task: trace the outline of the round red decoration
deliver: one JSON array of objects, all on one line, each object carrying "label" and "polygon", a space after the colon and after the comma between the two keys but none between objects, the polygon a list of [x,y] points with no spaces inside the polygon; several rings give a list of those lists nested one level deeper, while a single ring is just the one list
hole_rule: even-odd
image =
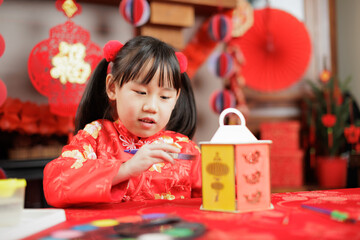
[{"label": "round red decoration", "polygon": [[227,78],[233,74],[234,72],[234,62],[233,58],[229,53],[223,52],[222,53],[218,53],[211,56],[209,60],[208,66],[211,72],[212,72],[217,76],[223,78]]},{"label": "round red decoration", "polygon": [[210,20],[208,27],[208,33],[210,38],[215,41],[222,41],[226,42],[231,39],[232,35],[232,23],[231,19],[227,16],[223,14],[215,14]]},{"label": "round red decoration", "polygon": [[321,120],[324,126],[328,128],[330,128],[334,126],[336,122],[336,120],[337,120],[335,115],[333,114],[324,114],[321,118]]},{"label": "round red decoration", "polygon": [[111,62],[115,60],[117,54],[123,46],[124,45],[120,42],[116,40],[111,40],[107,42],[103,48],[103,50],[104,58],[105,58],[107,62]]},{"label": "round red decoration", "polygon": [[188,61],[187,60],[186,56],[181,52],[175,52],[175,54],[178,60],[180,68],[180,72],[183,73],[187,70]]},{"label": "round red decoration", "polygon": [[212,94],[210,97],[210,105],[212,110],[216,113],[221,113],[224,109],[232,107],[235,107],[235,98],[232,92],[228,90],[224,89],[226,90],[218,90],[212,93]]},{"label": "round red decoration", "polygon": [[89,32],[79,26],[75,25],[72,21],[68,21],[63,24],[58,25],[50,29],[50,38],[42,41],[33,48],[28,59],[28,71],[30,79],[37,91],[48,97],[51,112],[61,116],[75,116],[77,108],[86,85],[92,71],[102,58],[101,48],[90,41],[90,36]]},{"label": "round red decoration", "polygon": [[306,70],[310,59],[311,51],[311,43],[309,35],[303,23],[287,12],[277,9],[266,8],[254,11],[254,25],[240,38],[234,38],[229,41],[229,45],[239,45],[245,57],[245,63],[242,69],[247,86],[255,90],[266,92],[271,92],[285,89],[298,82]]},{"label": "round red decoration", "polygon": [[0,106],[4,103],[7,97],[7,89],[5,84],[0,78]]},{"label": "round red decoration", "polygon": [[5,42],[1,34],[0,35],[0,56],[1,58],[5,50]]},{"label": "round red decoration", "polygon": [[82,11],[81,5],[75,2],[77,1],[73,0],[56,0],[56,4],[55,2],[56,7],[59,11],[63,12],[66,17],[71,18],[75,16],[80,14]]},{"label": "round red decoration", "polygon": [[137,27],[142,25],[146,23],[148,20],[150,16],[150,8],[148,2],[145,0],[122,0],[120,3],[119,7],[119,11],[126,21]]}]

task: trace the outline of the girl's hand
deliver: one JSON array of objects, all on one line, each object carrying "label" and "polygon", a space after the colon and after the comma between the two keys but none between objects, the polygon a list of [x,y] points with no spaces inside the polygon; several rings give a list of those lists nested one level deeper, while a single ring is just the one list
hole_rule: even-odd
[{"label": "girl's hand", "polygon": [[167,152],[175,153],[179,153],[180,149],[174,146],[164,143],[159,144],[147,144],[141,147],[133,157],[121,165],[118,173],[113,180],[113,185],[123,181],[132,177],[138,176],[148,169],[154,164],[158,163],[167,162],[174,164],[174,160]]}]

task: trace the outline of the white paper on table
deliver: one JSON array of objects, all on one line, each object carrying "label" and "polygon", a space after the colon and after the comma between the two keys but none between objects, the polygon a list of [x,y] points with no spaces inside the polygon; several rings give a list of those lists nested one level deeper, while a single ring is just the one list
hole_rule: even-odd
[{"label": "white paper on table", "polygon": [[27,209],[23,209],[23,210],[19,224],[13,226],[5,227],[0,227],[0,240],[16,240],[27,237],[41,231],[53,226],[57,224],[65,221],[66,219],[65,211],[62,209],[50,209],[31,208]]}]

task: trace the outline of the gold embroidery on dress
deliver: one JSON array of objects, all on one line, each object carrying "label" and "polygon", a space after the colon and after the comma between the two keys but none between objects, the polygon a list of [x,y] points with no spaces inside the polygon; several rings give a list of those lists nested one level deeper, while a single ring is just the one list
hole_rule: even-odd
[{"label": "gold embroidery on dress", "polygon": [[164,163],[156,163],[158,164],[153,164],[151,168],[150,167],[149,171],[155,171],[161,173],[162,169],[161,168],[166,164]]},{"label": "gold embroidery on dress", "polygon": [[170,200],[174,200],[175,198],[175,196],[173,195],[171,195],[170,191],[169,193],[165,193],[157,194],[154,195],[155,199],[161,199]]},{"label": "gold embroidery on dress", "polygon": [[91,135],[95,140],[98,136],[100,129],[101,131],[102,125],[97,121],[95,121],[91,123],[86,125],[84,129],[84,131]]}]

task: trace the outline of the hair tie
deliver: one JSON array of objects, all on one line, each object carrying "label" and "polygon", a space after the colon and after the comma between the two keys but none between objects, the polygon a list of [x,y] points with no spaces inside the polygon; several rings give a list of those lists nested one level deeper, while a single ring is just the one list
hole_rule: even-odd
[{"label": "hair tie", "polygon": [[180,68],[180,72],[183,73],[187,70],[188,60],[187,62],[187,57],[181,52],[175,52],[175,54],[178,60]]},{"label": "hair tie", "polygon": [[123,46],[124,45],[120,42],[116,40],[109,40],[105,45],[103,49],[104,58],[105,58],[107,62],[111,62],[114,61],[117,54]]}]

